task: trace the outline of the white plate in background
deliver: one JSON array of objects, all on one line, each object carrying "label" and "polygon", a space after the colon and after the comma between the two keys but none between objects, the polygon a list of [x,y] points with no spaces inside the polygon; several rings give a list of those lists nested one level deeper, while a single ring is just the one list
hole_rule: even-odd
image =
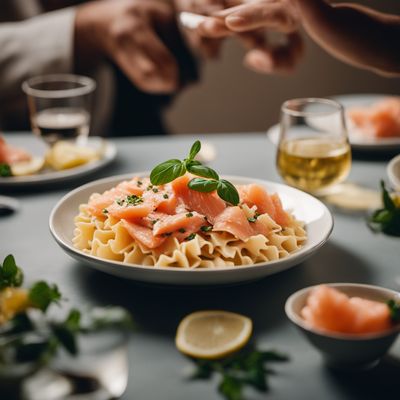
[{"label": "white plate in background", "polygon": [[189,269],[174,267],[157,267],[132,264],[109,260],[87,254],[73,247],[74,218],[78,213],[79,205],[87,202],[91,194],[95,192],[101,193],[122,181],[137,176],[146,176],[149,172],[140,172],[111,177],[95,181],[82,186],[70,192],[59,201],[52,211],[49,222],[51,232],[55,240],[65,252],[83,264],[107,273],[128,279],[161,284],[178,285],[211,285],[236,283],[254,280],[285,270],[300,263],[317,251],[328,239],[333,228],[333,218],[326,206],[320,201],[309,194],[283,184],[250,178],[230,176],[225,177],[235,184],[259,183],[272,193],[277,192],[281,198],[284,208],[291,210],[297,219],[304,221],[308,237],[306,242],[301,249],[287,257],[276,261],[243,266],[225,267],[210,269]]},{"label": "white plate in background", "polygon": [[[357,133],[348,117],[346,119],[349,135],[349,140],[352,148],[356,150],[388,151],[393,150],[400,149],[400,137],[388,138],[370,138]],[[372,94],[349,94],[345,95],[333,96],[332,99],[336,100],[342,104],[346,110],[355,107],[363,107],[371,105],[385,98],[394,96],[395,95]],[[280,128],[278,123],[269,129],[267,133],[271,141],[276,145],[279,143]]]},{"label": "white plate in background", "polygon": [[[99,137],[89,137],[87,141],[87,146],[102,151],[102,155],[99,159],[80,166],[64,170],[56,171],[57,170],[46,169],[35,174],[23,176],[7,177],[0,177],[0,187],[25,187],[34,185],[56,183],[78,178],[95,171],[103,167],[111,162],[115,159],[117,152],[116,146],[112,142]],[[14,138],[11,134],[6,136],[7,143],[23,148],[34,155],[43,157],[47,149],[46,144],[40,139],[33,135],[28,137],[24,136],[22,140],[17,133]]]}]

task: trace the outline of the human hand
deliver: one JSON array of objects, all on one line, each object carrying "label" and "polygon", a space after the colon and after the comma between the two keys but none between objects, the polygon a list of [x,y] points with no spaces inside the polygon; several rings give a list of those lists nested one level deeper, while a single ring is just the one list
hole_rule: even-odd
[{"label": "human hand", "polygon": [[207,35],[197,29],[189,29],[183,26],[183,32],[191,48],[207,58],[214,58],[218,57],[221,47],[223,38],[233,35],[225,25],[222,19],[211,17],[214,12],[220,11],[225,8],[225,0],[174,0],[177,13],[188,12],[205,16],[204,22],[201,24],[205,26],[206,32],[210,31],[212,33]]},{"label": "human hand", "polygon": [[78,62],[90,61],[94,57],[103,56],[108,57],[115,62],[133,83],[141,90],[153,93],[168,93],[176,90],[178,83],[178,67],[175,59],[156,33],[156,29],[163,29],[169,26],[173,27],[175,22],[173,10],[171,6],[165,2],[154,0],[121,0],[117,1],[109,0],[99,0],[80,5],[77,9],[75,24],[75,52]]},{"label": "human hand", "polygon": [[[245,57],[244,63],[248,67],[258,72],[267,73],[287,73],[291,72],[297,64],[303,53],[303,42],[298,30],[299,21],[297,9],[291,1],[287,0],[250,0],[236,6],[214,13],[214,16],[223,19],[225,26],[230,30],[249,42],[247,47],[249,50]],[[261,32],[276,31],[285,35],[285,42],[278,45],[272,44],[268,38],[267,40]],[[198,29],[204,34],[208,34],[202,25]]]}]

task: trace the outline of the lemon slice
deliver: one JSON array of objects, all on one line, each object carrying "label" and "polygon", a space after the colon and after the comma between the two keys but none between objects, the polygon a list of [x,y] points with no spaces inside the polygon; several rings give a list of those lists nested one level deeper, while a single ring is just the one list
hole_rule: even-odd
[{"label": "lemon slice", "polygon": [[99,158],[99,152],[93,148],[80,146],[66,141],[59,141],[50,149],[46,156],[46,161],[53,169],[57,170],[61,170],[73,168],[90,162]]},{"label": "lemon slice", "polygon": [[223,311],[200,311],[188,315],[181,321],[178,327],[176,337],[176,346],[178,350],[187,355],[198,358],[209,359],[215,359],[222,358],[242,348],[248,341],[252,332],[252,323],[251,319],[239,314]]},{"label": "lemon slice", "polygon": [[23,161],[11,164],[11,171],[13,176],[21,176],[30,175],[34,174],[38,172],[44,167],[45,161],[43,157],[34,157],[27,161]]}]

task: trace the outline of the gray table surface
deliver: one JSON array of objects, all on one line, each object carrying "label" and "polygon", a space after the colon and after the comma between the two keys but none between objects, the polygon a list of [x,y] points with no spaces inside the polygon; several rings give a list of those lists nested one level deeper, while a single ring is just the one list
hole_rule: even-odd
[{"label": "gray table surface", "polygon": [[[370,283],[397,289],[396,277],[400,277],[400,239],[373,235],[367,228],[363,216],[346,214],[334,210],[335,227],[328,243],[307,261],[289,270],[254,283],[231,287],[212,287],[200,289],[185,289],[144,285],[106,275],[92,270],[67,256],[51,237],[48,227],[48,219],[51,209],[62,196],[77,185],[95,178],[151,169],[155,163],[169,158],[185,155],[195,136],[177,136],[165,138],[114,139],[118,149],[118,160],[103,170],[81,181],[48,188],[39,187],[33,191],[13,193],[23,202],[19,213],[0,219],[0,259],[12,252],[20,265],[25,269],[27,282],[43,278],[57,283],[67,298],[77,305],[116,304],[130,308],[140,328],[134,335],[130,347],[130,377],[128,387],[123,399],[147,400],[164,399],[178,400],[197,399],[219,399],[215,383],[187,382],[181,373],[189,363],[174,347],[174,334],[178,323],[187,313],[202,309],[223,309],[242,313],[254,319],[254,336],[260,347],[277,349],[290,354],[291,362],[277,366],[278,373],[270,379],[271,391],[267,394],[249,393],[248,399],[329,399],[386,398],[394,390],[400,393],[400,363],[393,357],[383,360],[379,366],[367,372],[349,373],[331,371],[324,367],[318,352],[310,346],[285,317],[283,306],[288,295],[303,287],[324,282],[351,282]],[[231,174],[280,181],[275,168],[275,150],[264,134],[243,133],[239,134],[212,135],[201,138],[217,146],[218,158],[211,164],[222,174]],[[350,180],[377,189],[380,179],[386,176],[384,161],[354,160]],[[400,342],[392,351],[392,355],[400,354]],[[22,143],[28,138],[21,134],[16,139]]]}]

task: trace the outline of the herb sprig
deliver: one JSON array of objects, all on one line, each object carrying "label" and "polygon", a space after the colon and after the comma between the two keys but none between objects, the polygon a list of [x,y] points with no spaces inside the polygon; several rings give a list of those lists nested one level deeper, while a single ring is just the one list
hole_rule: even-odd
[{"label": "herb sprig", "polygon": [[227,400],[244,400],[244,396],[243,391],[245,387],[251,387],[260,392],[267,392],[269,388],[268,376],[275,373],[267,364],[273,362],[285,362],[289,360],[287,356],[274,351],[262,351],[250,347],[227,358],[216,360],[192,359],[196,367],[191,379],[204,380],[212,379],[214,375],[218,375],[220,379],[218,389],[221,395]]},{"label": "herb sprig", "polygon": [[[24,310],[20,310],[8,320],[0,324],[0,365],[10,365],[16,363],[24,363],[29,362],[41,364],[50,360],[56,353],[59,348],[63,348],[72,355],[76,355],[79,349],[77,343],[78,335],[94,332],[106,328],[131,328],[133,324],[130,314],[124,309],[120,307],[95,308],[84,313],[74,308],[70,309],[65,318],[61,320],[55,320],[49,317],[47,311],[52,304],[59,304],[62,297],[57,285],[48,283],[43,280],[33,284],[31,288],[26,290],[27,302]],[[13,255],[8,255],[0,266],[0,293],[7,289],[13,290],[22,286],[23,282],[23,271],[17,266]],[[0,295],[0,320],[3,309]],[[30,312],[35,308],[37,312]]]},{"label": "herb sprig", "polygon": [[201,149],[201,142],[197,140],[191,147],[188,157],[183,160],[175,159],[168,160],[158,165],[151,171],[150,180],[153,185],[160,185],[169,183],[188,172],[201,178],[194,178],[187,183],[189,188],[196,191],[208,193],[213,191],[217,191],[218,196],[225,201],[236,206],[239,202],[239,195],[237,190],[232,183],[224,179],[221,179],[216,171],[194,159]]},{"label": "herb sprig", "polygon": [[0,163],[0,177],[8,177],[12,176],[12,173],[10,165],[5,163]]},{"label": "herb sprig", "polygon": [[373,232],[382,232],[388,235],[393,236],[400,236],[400,206],[396,204],[394,200],[386,188],[384,181],[381,181],[382,200],[384,207],[381,209],[376,210],[368,220],[368,225]]}]

